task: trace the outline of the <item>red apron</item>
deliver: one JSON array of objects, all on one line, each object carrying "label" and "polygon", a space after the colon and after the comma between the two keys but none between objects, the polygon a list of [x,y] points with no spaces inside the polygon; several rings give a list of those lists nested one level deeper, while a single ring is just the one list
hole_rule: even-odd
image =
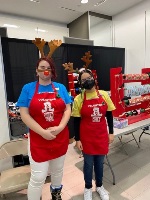
[{"label": "red apron", "polygon": [[97,92],[98,98],[86,100],[86,92],[84,93],[84,97],[83,104],[81,110],[81,115],[80,134],[80,139],[82,143],[83,147],[83,152],[87,154],[94,155],[105,155],[108,153],[109,139],[108,134],[107,125],[105,117],[106,112],[108,107],[105,101],[99,93],[97,90]]},{"label": "red apron", "polygon": [[[64,102],[57,94],[57,92],[52,82],[52,86],[54,92],[50,92],[38,93],[39,84],[37,81],[35,92],[30,104],[29,108],[29,112],[32,118],[45,129],[50,127],[57,126],[58,126],[61,120],[65,110],[66,106]],[[54,140],[47,140],[35,132],[31,130],[30,131],[30,147],[31,155],[34,161],[38,162],[42,162],[53,159],[57,158],[65,154],[66,154],[69,142],[69,133],[67,125],[63,130],[63,131],[58,134]]]}]

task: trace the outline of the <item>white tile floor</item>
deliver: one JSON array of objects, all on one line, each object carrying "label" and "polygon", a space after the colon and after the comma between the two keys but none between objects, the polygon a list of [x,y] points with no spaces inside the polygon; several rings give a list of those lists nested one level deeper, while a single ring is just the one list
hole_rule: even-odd
[{"label": "white tile floor", "polygon": [[[104,187],[109,191],[110,195],[110,200],[150,200],[150,135],[146,135],[144,134],[141,139],[140,147],[139,149],[134,141],[128,143],[124,146],[128,154],[128,156],[121,147],[117,137],[112,145],[108,156],[115,174],[116,181],[116,185],[112,185],[112,175],[108,166],[104,164]],[[82,171],[83,158],[80,158],[79,153],[74,147],[75,143],[70,144],[68,150],[65,162],[63,182],[63,188],[62,193],[63,191],[62,200],[83,200],[84,181]],[[26,194],[26,190],[25,190],[18,193],[5,196],[7,200],[27,200]],[[43,191],[42,200],[50,200],[49,183],[44,185]],[[101,198],[95,193],[94,180],[93,181],[93,200],[97,200]],[[123,141],[129,140],[132,136],[128,135],[123,137]],[[137,140],[141,131],[137,131],[135,134]]]}]

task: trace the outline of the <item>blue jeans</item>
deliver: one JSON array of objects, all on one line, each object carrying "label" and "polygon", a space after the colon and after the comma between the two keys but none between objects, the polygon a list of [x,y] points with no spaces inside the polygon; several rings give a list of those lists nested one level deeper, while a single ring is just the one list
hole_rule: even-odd
[{"label": "blue jeans", "polygon": [[96,185],[97,187],[101,187],[102,186],[103,172],[103,166],[105,155],[90,155],[83,153],[84,160],[84,164],[83,168],[85,184],[85,188],[89,189],[92,188],[92,183],[93,169],[93,165],[94,167],[95,177]]}]

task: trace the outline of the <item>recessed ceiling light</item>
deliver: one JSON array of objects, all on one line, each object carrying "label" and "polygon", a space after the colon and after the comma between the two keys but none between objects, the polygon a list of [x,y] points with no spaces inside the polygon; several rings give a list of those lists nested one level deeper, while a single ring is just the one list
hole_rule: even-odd
[{"label": "recessed ceiling light", "polygon": [[36,28],[35,31],[40,32],[48,32],[48,31],[41,29]]},{"label": "recessed ceiling light", "polygon": [[101,1],[95,4],[94,6],[99,6],[105,2],[107,1],[105,0],[101,0]]},{"label": "recessed ceiling light", "polygon": [[36,3],[40,3],[40,1],[38,0],[30,0],[31,2]]},{"label": "recessed ceiling light", "polygon": [[3,24],[3,28],[4,27],[17,28],[19,28],[19,26],[10,24]]},{"label": "recessed ceiling light", "polygon": [[88,0],[81,0],[82,5],[83,4],[88,3]]}]

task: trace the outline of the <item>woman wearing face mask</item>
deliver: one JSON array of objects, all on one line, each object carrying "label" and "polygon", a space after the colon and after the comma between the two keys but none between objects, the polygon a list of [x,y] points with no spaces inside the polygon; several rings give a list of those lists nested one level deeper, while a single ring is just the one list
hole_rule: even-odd
[{"label": "woman wearing face mask", "polygon": [[71,112],[70,103],[72,102],[64,85],[53,81],[52,80],[56,78],[54,63],[51,58],[43,57],[38,60],[36,68],[36,72],[38,77],[38,81],[33,82],[26,84],[23,88],[19,98],[17,104],[20,108],[21,117],[23,121],[29,128],[29,146],[28,151],[31,169],[31,176],[30,181],[28,187],[28,200],[40,200],[42,193],[42,188],[45,182],[48,172],[50,166],[51,178],[51,184],[50,189],[52,197],[52,200],[61,200],[61,193],[62,187],[61,183],[63,174],[63,169],[65,157],[67,151],[69,140],[69,132],[67,126],[68,121],[70,117]]},{"label": "woman wearing face mask", "polygon": [[[104,158],[108,151],[109,144],[114,141],[113,128],[113,121],[112,110],[116,109],[108,94],[108,93],[102,90],[96,90],[94,77],[91,71],[87,69],[81,71],[78,78],[80,86],[84,89],[79,95],[75,97],[73,105],[72,114],[74,118],[75,128],[75,133],[76,147],[83,152],[84,162],[84,166],[83,168],[85,184],[84,195],[84,200],[92,200],[92,183],[93,167],[94,167],[96,187],[96,190],[102,200],[109,200],[109,196],[108,192],[104,189],[103,184],[103,166]],[[108,128],[106,127],[108,123]]]}]

